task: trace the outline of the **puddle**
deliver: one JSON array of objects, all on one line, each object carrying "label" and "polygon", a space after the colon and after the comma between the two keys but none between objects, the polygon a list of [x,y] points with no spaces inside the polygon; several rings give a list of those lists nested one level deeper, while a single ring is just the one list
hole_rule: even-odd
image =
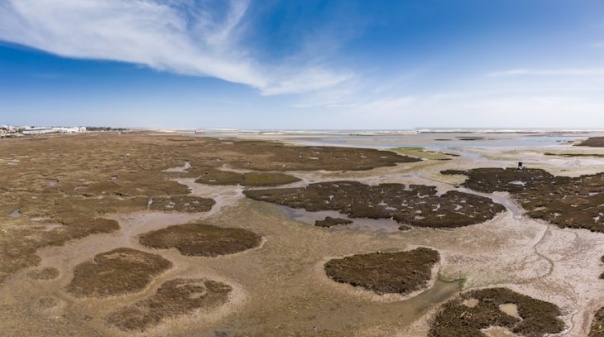
[{"label": "puddle", "polygon": [[401,224],[391,219],[379,219],[357,218],[351,218],[347,215],[336,211],[319,211],[313,212],[302,209],[297,209],[284,206],[279,206],[289,214],[290,219],[310,225],[314,226],[316,220],[323,220],[327,217],[347,219],[353,221],[353,223],[348,225],[339,225],[331,227],[332,230],[337,231],[360,230],[362,231],[392,233],[400,232],[399,227]]},{"label": "puddle", "polygon": [[16,218],[21,216],[22,215],[19,209],[15,210],[10,213],[10,217]]},{"label": "puddle", "polygon": [[169,169],[164,170],[164,172],[186,172],[191,166],[189,161],[185,162],[183,166],[179,167],[167,168]]},{"label": "puddle", "polygon": [[58,183],[58,181],[56,180],[52,180],[50,181],[49,182],[49,187],[56,187]]}]

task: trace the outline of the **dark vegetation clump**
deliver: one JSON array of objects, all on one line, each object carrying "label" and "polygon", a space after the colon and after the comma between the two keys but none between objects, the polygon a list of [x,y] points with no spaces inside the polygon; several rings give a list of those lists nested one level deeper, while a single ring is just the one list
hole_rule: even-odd
[{"label": "dark vegetation clump", "polygon": [[604,154],[600,154],[580,153],[551,153],[547,152],[543,155],[550,156],[569,157],[604,157]]},{"label": "dark vegetation clump", "polygon": [[184,225],[175,225],[163,229],[142,234],[139,239],[140,243],[145,246],[153,248],[164,249],[175,248],[179,250],[181,254],[191,256],[215,256],[231,254],[247,250],[258,246],[261,242],[261,237],[253,232],[240,228],[225,228],[204,224],[186,224]]},{"label": "dark vegetation clump", "polygon": [[423,227],[442,228],[458,227],[481,223],[492,218],[498,213],[506,210],[503,206],[494,202],[488,198],[455,191],[449,191],[439,196],[435,187],[422,185],[384,184],[372,186],[352,181],[337,181],[310,184],[306,187],[296,188],[248,190],[243,193],[248,197],[255,200],[270,202],[294,208],[303,208],[309,211],[317,211],[332,210],[342,212],[353,218],[393,219],[400,223]]},{"label": "dark vegetation clump", "polygon": [[328,277],[337,282],[361,287],[379,294],[393,293],[402,294],[408,294],[426,286],[431,278],[432,267],[439,261],[439,255],[437,251],[426,248],[417,248],[417,249],[403,252],[387,253],[378,252],[374,253],[349,256],[341,259],[335,259],[328,261],[325,265],[325,271]]},{"label": "dark vegetation clump", "polygon": [[202,308],[211,309],[223,304],[227,302],[228,296],[232,290],[230,286],[226,284],[210,280],[194,279],[174,279],[164,283],[151,298],[137,302],[133,305],[119,309],[110,314],[106,317],[106,321],[109,325],[114,326],[123,331],[144,331],[149,328],[157,325],[167,318],[172,318],[192,313],[194,310]]},{"label": "dark vegetation clump", "polygon": [[96,255],[92,261],[81,263],[75,267],[73,280],[67,287],[68,291],[78,297],[102,297],[111,296],[140,291],[144,289],[151,281],[153,277],[170,268],[173,264],[161,256],[127,248],[119,248],[108,252]]},{"label": "dark vegetation clump", "polygon": [[495,168],[481,168],[465,171],[468,178],[462,185],[473,190],[489,193],[496,191],[502,191],[509,192],[522,206],[530,217],[545,220],[562,228],[581,228],[596,232],[604,232],[604,173],[574,177],[555,176],[541,169],[527,169],[523,170]]},{"label": "dark vegetation clump", "polygon": [[401,231],[408,231],[412,229],[412,227],[405,225],[400,225],[399,227],[398,225],[398,230]]},{"label": "dark vegetation clump", "polygon": [[[506,288],[491,288],[486,289],[470,291],[444,304],[436,315],[431,321],[428,337],[487,337],[481,330],[491,327],[503,327],[515,334],[527,337],[540,337],[561,332],[564,328],[564,323],[558,318],[561,314],[560,309],[554,304],[539,300],[517,293]],[[506,304],[516,304],[518,314],[522,319],[507,314],[499,307]],[[476,305],[465,304],[470,300],[476,301]]]},{"label": "dark vegetation clump", "polygon": [[601,307],[595,314],[591,327],[588,337],[604,337],[604,307]]},{"label": "dark vegetation clump", "polygon": [[339,218],[335,218],[327,216],[324,220],[316,220],[315,222],[315,226],[328,228],[339,225],[348,225],[353,223],[353,221],[348,219]]},{"label": "dark vegetation clump", "polygon": [[282,173],[276,172],[255,172],[239,173],[214,169],[209,168],[205,170],[201,176],[195,181],[198,183],[213,185],[231,185],[254,186],[275,186],[293,183],[301,180],[296,177]]},{"label": "dark vegetation clump", "polygon": [[580,143],[575,145],[576,146],[597,147],[604,147],[604,137],[591,137],[586,140]]}]

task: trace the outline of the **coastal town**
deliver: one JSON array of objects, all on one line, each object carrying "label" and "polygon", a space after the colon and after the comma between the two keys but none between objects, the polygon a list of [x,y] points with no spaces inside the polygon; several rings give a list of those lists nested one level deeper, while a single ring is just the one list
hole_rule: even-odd
[{"label": "coastal town", "polygon": [[0,138],[17,137],[29,135],[49,134],[56,133],[61,133],[65,134],[86,132],[88,127],[83,127],[79,126],[75,127],[46,127],[22,126],[0,125]]}]

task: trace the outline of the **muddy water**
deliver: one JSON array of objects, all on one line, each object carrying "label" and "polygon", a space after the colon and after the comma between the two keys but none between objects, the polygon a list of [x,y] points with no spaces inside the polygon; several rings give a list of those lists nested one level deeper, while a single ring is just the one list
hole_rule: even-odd
[{"label": "muddy water", "polygon": [[398,227],[402,225],[391,219],[377,219],[351,218],[347,215],[336,211],[319,211],[313,212],[302,209],[296,209],[284,206],[278,206],[289,214],[291,220],[300,222],[314,226],[316,220],[323,220],[327,217],[347,219],[353,221],[353,223],[348,225],[340,225],[331,227],[331,230],[336,231],[351,231],[358,230],[371,232],[394,233],[399,231]]}]

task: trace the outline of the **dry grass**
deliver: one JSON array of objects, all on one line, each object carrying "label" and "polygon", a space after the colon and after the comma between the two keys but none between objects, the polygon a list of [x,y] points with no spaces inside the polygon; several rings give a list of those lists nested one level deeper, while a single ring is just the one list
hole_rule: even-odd
[{"label": "dry grass", "polygon": [[333,182],[317,183],[301,188],[249,190],[243,192],[246,196],[255,200],[270,202],[294,208],[303,208],[309,211],[336,210],[355,218],[392,218],[400,223],[423,227],[441,228],[446,227],[458,227],[481,223],[492,218],[498,213],[506,210],[503,206],[495,203],[490,199],[483,197],[455,191],[450,191],[438,197],[436,187],[420,185],[384,184],[372,186],[353,181],[337,181]]},{"label": "dry grass", "polygon": [[171,226],[167,228],[143,234],[139,239],[140,243],[148,247],[163,249],[175,248],[179,250],[181,254],[191,256],[215,256],[231,254],[239,252],[256,247],[261,243],[261,237],[253,232],[240,228],[225,228],[204,224],[186,224]]},{"label": "dry grass", "polygon": [[176,279],[165,282],[158,290],[155,295],[149,298],[138,302],[133,305],[117,310],[109,315],[106,319],[107,324],[118,328],[125,331],[143,331],[149,328],[157,325],[167,318],[171,318],[192,313],[195,309],[204,308],[210,309],[225,303],[232,288],[225,284],[216,281],[197,279]]},{"label": "dry grass", "polygon": [[376,253],[356,255],[339,259],[330,260],[325,265],[325,273],[336,282],[346,283],[382,294],[390,293],[409,294],[426,286],[431,278],[432,267],[439,261],[439,252],[426,248],[418,248],[410,251],[391,253],[376,252]]},{"label": "dry grass", "polygon": [[[564,324],[558,317],[562,314],[556,305],[529,297],[512,291],[506,288],[491,288],[467,292],[444,304],[430,323],[431,327],[428,337],[485,337],[481,330],[491,327],[503,327],[520,336],[531,337],[538,337],[561,332],[564,328]],[[513,304],[517,306],[519,316],[523,319],[517,318],[503,312],[499,307],[506,304]],[[474,306],[464,304],[471,300],[478,303]]]},{"label": "dry grass", "polygon": [[172,263],[161,256],[127,248],[119,248],[108,252],[96,255],[92,261],[82,263],[75,267],[73,280],[67,287],[68,291],[78,297],[100,297],[111,296],[135,292],[142,290],[149,284],[154,276],[159,274],[171,267]]}]

